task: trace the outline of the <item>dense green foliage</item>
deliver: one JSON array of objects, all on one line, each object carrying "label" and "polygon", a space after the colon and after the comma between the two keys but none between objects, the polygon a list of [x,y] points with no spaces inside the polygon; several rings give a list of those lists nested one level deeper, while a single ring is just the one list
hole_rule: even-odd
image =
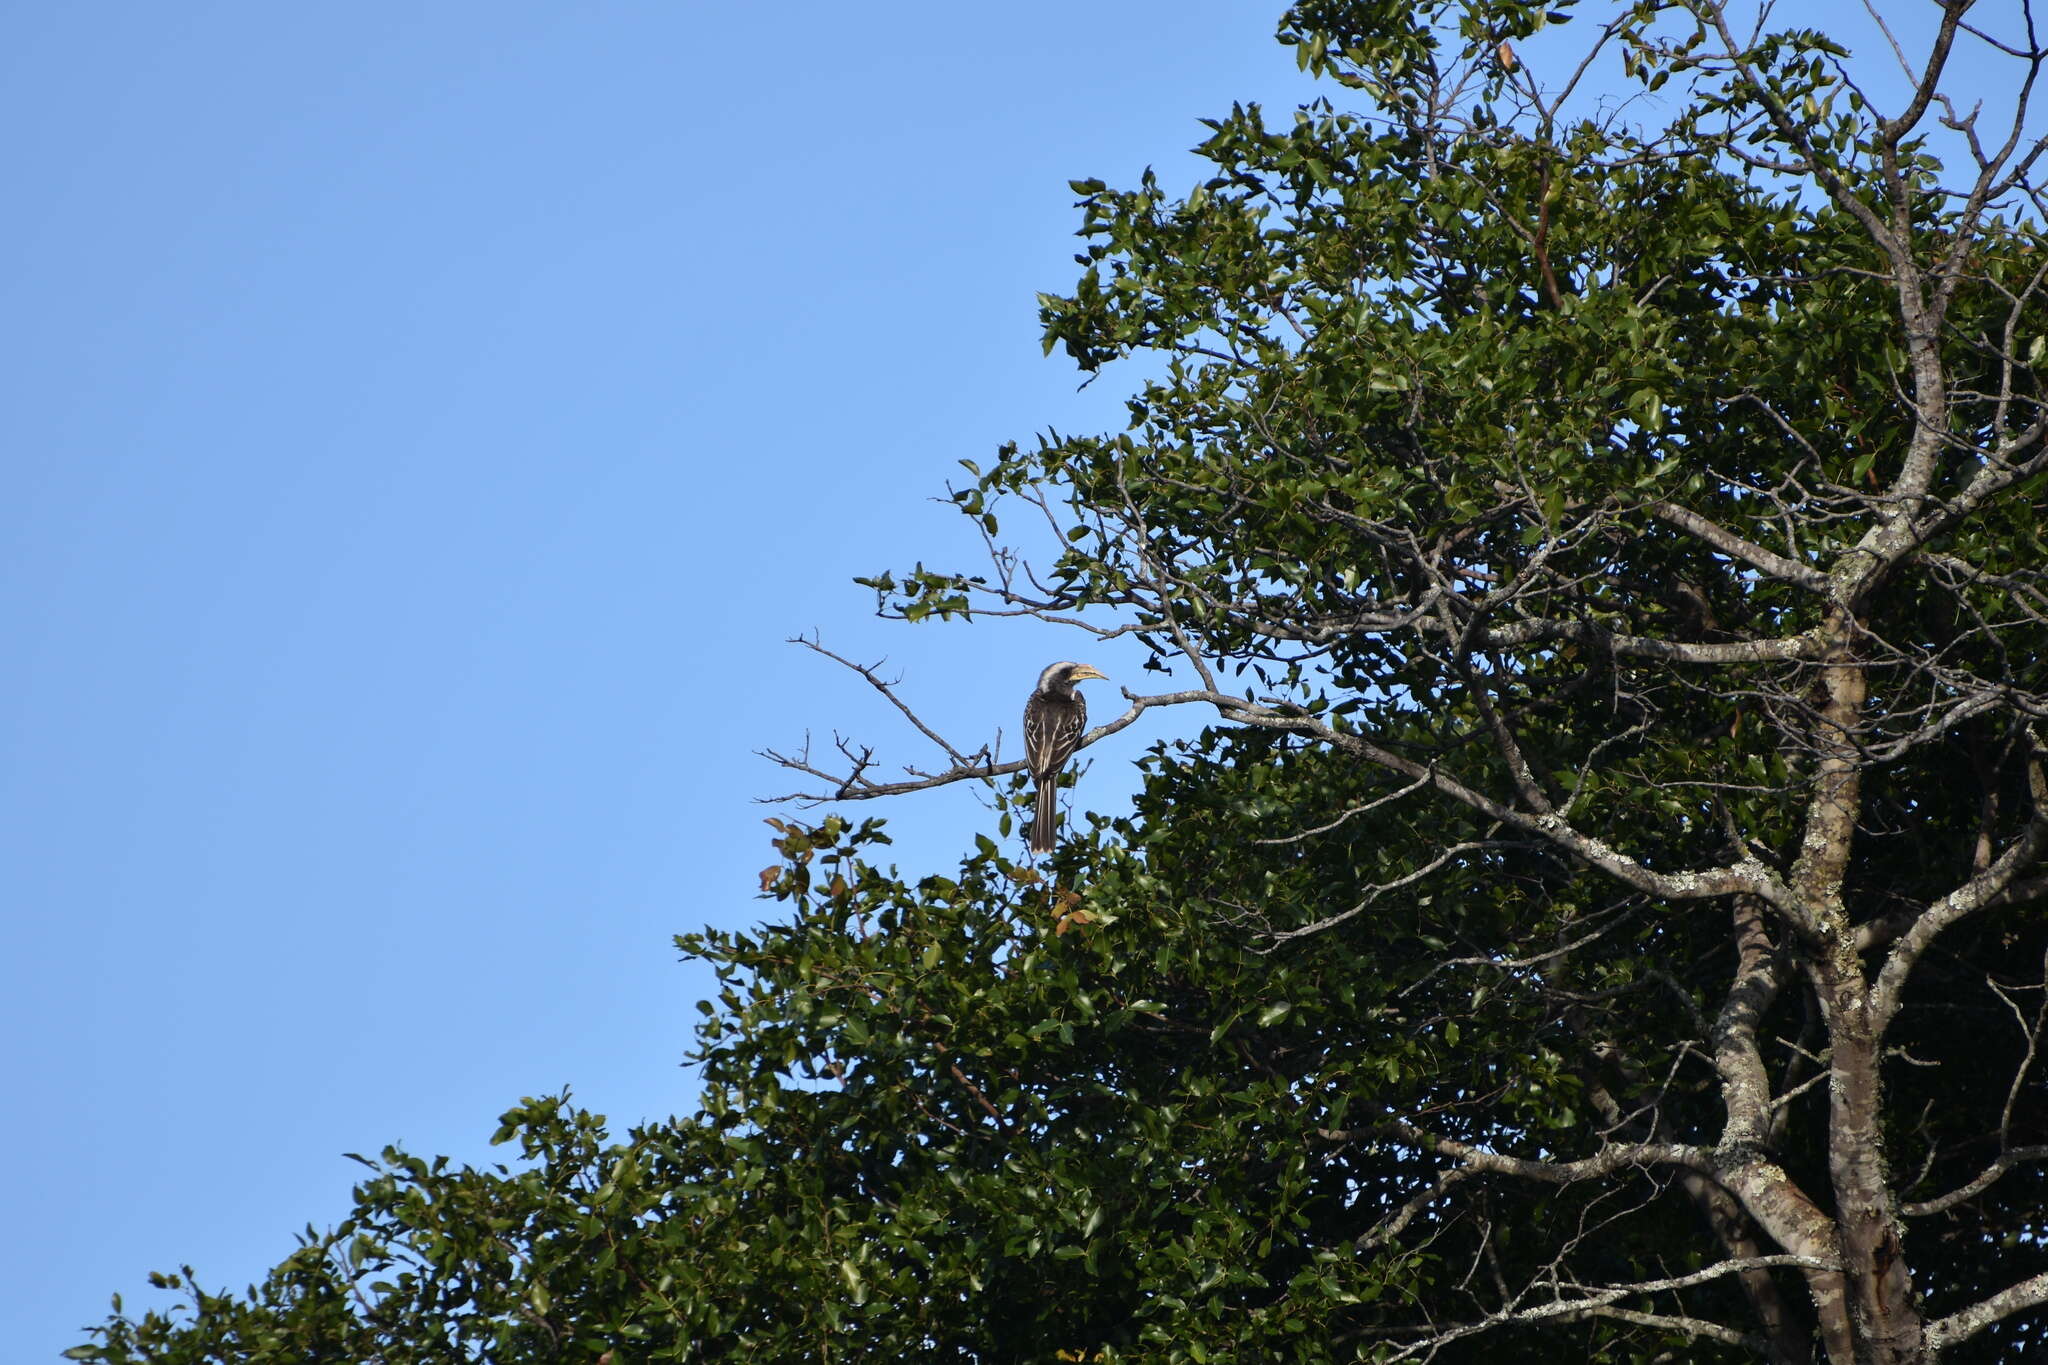
[{"label": "dense green foliage", "polygon": [[[702,1109],[615,1140],[564,1100],[530,1101],[503,1120],[522,1160],[484,1172],[383,1154],[349,1224],[319,1235],[247,1296],[197,1294],[185,1313],[111,1319],[78,1358],[112,1361],[1351,1360],[1403,1352],[1548,1360],[2008,1358],[2040,1345],[2039,1310],[1969,1317],[1971,1306],[2048,1270],[2048,1108],[2040,1093],[2048,660],[2039,223],[2009,161],[1947,169],[1914,120],[1887,123],[1846,80],[1841,50],[1816,32],[1735,34],[1711,3],[1617,8],[1567,30],[1659,100],[1621,110],[1552,94],[1578,57],[1543,64],[1572,9],[1502,1],[1308,0],[1287,15],[1281,38],[1360,109],[1231,110],[1200,147],[1214,175],[1183,192],[1082,182],[1083,277],[1044,307],[1047,341],[1087,369],[1152,355],[1126,431],[1009,448],[955,500],[993,533],[1005,501],[1047,508],[1069,535],[1034,585],[1005,557],[983,576],[922,570],[872,579],[888,609],[914,621],[1000,613],[1083,619],[1192,681],[1133,707],[1203,704],[1218,720],[1198,741],[1153,749],[1133,814],[1074,830],[1052,864],[1024,867],[986,837],[952,876],[906,881],[876,859],[880,821],[779,825],[769,925],[683,939],[725,982],[701,1029]],[[969,762],[937,782],[1005,775]]]}]

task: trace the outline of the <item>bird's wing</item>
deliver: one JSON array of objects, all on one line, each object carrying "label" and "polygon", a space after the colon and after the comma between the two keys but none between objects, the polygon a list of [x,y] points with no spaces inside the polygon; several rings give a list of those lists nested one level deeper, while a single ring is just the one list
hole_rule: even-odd
[{"label": "bird's wing", "polygon": [[1035,777],[1056,774],[1074,753],[1085,730],[1086,707],[1077,696],[1070,700],[1034,693],[1026,707],[1024,719],[1024,741],[1027,763]]}]

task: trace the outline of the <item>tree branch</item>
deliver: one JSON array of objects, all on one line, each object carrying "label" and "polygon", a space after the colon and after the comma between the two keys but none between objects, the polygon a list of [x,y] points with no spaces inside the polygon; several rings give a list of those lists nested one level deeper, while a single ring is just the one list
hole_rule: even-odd
[{"label": "tree branch", "polygon": [[1933,1199],[1901,1205],[1901,1212],[1910,1217],[1923,1217],[1946,1211],[1983,1191],[2010,1171],[2022,1165],[2048,1160],[2048,1145],[2017,1147],[2001,1153],[1992,1163],[1966,1184]]},{"label": "tree branch", "polygon": [[2023,1280],[1976,1304],[1929,1324],[1926,1330],[1927,1343],[1931,1351],[1938,1353],[1972,1336],[2005,1317],[2048,1302],[2048,1271]]},{"label": "tree branch", "polygon": [[1648,503],[1649,510],[1659,517],[1697,537],[1723,553],[1743,561],[1771,576],[1783,579],[1814,592],[1826,592],[1829,578],[1823,571],[1784,557],[1733,533],[1695,512],[1664,500]]},{"label": "tree branch", "polygon": [[2042,756],[2038,751],[2029,758],[2029,786],[2036,806],[2027,825],[1988,868],[1922,911],[1891,947],[1872,992],[1872,1013],[1879,1037],[1898,1011],[1907,981],[1924,952],[1942,931],[1971,914],[1997,903],[2001,895],[2010,890],[2048,847],[2048,772],[2044,772]]},{"label": "tree branch", "polygon": [[1832,1263],[1818,1258],[1784,1255],[1727,1260],[1686,1274],[1626,1284],[1594,1287],[1580,1297],[1559,1299],[1526,1307],[1510,1307],[1479,1321],[1438,1330],[1419,1341],[1408,1343],[1386,1359],[1396,1361],[1435,1351],[1450,1342],[1510,1324],[1565,1320],[1583,1316],[1606,1316],[1647,1323],[1761,1351],[1768,1345],[1763,1339],[1689,1316],[1639,1314],[1612,1310],[1609,1306],[1624,1298],[1672,1292],[1744,1272],[1775,1268],[1828,1269]]}]

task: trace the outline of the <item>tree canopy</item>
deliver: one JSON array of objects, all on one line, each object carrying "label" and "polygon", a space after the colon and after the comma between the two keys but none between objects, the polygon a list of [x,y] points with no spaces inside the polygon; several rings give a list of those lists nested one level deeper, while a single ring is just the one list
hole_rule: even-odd
[{"label": "tree canopy", "polygon": [[[1888,101],[1875,55],[1718,0],[1604,6],[1495,0],[1303,0],[1279,36],[1333,94],[1282,119],[1242,106],[1209,122],[1199,184],[1080,182],[1080,281],[1042,304],[1046,343],[1092,373],[1136,359],[1125,430],[1007,446],[952,497],[988,536],[986,567],[900,570],[869,579],[885,612],[914,622],[1028,616],[1130,651],[1180,685],[1126,699],[1090,741],[1166,707],[1202,707],[1210,728],[1148,752],[1132,812],[1073,821],[1051,861],[1026,861],[1012,819],[1022,763],[925,727],[946,766],[893,774],[864,746],[778,756],[832,812],[778,822],[768,924],[681,939],[724,983],[700,1029],[701,1109],[615,1137],[564,1097],[527,1101],[502,1120],[519,1159],[482,1171],[386,1150],[357,1191],[357,1211],[241,1295],[198,1290],[184,1311],[113,1317],[74,1356],[110,1362],[369,1360],[1474,1360],[1509,1347],[1528,1360],[1994,1361],[2048,1349],[2048,1114],[2039,1073],[2048,968],[2048,429],[2042,211],[2028,101],[2045,51],[2026,7],[1985,17],[1952,0]],[[951,874],[906,878],[883,861],[886,829],[851,804],[959,782],[985,784],[1001,816]],[[1955,87],[1963,48],[2013,73],[2007,108]],[[1009,548],[1004,521],[1058,537],[1050,558]]]}]

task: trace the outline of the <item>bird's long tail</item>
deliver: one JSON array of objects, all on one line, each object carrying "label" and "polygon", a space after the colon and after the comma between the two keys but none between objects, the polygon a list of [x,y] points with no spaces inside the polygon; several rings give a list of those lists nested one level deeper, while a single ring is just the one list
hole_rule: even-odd
[{"label": "bird's long tail", "polygon": [[1036,787],[1035,812],[1030,839],[1030,848],[1035,852],[1051,852],[1055,846],[1057,803],[1057,789],[1053,783],[1041,783]]}]

